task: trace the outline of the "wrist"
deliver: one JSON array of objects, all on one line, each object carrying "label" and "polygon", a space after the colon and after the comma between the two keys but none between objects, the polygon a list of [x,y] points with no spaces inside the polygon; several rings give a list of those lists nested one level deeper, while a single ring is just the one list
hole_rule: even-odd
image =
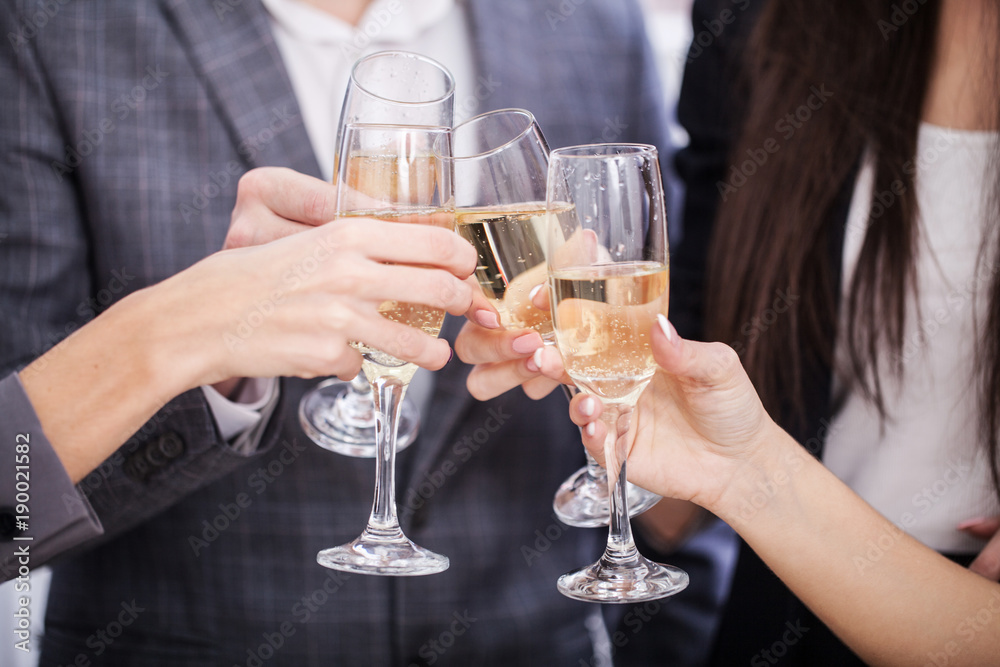
[{"label": "wrist", "polygon": [[707,508],[739,531],[741,526],[775,505],[774,501],[781,498],[791,487],[796,475],[804,468],[811,457],[794,439],[769,418],[755,443],[749,447],[747,455],[739,460],[733,460],[729,481],[715,503]]},{"label": "wrist", "polygon": [[104,315],[111,315],[117,309],[117,330],[126,332],[121,341],[126,348],[122,356],[132,360],[138,371],[143,373],[155,385],[164,402],[186,391],[207,383],[211,368],[204,354],[203,323],[191,321],[191,309],[183,307],[184,299],[172,298],[178,291],[170,286],[174,279],[168,280],[130,295],[117,304]]}]

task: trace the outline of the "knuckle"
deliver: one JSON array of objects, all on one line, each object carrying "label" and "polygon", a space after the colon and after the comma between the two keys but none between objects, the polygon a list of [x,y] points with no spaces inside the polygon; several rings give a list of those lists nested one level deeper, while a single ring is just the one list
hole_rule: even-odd
[{"label": "knuckle", "polygon": [[309,193],[305,198],[303,202],[303,212],[308,220],[325,222],[329,211],[333,210],[330,193],[325,189],[317,189]]},{"label": "knuckle", "polygon": [[409,327],[404,327],[393,336],[386,352],[399,358],[412,359],[419,357],[425,346],[425,341],[421,339],[424,334],[416,330]]},{"label": "knuckle", "polygon": [[254,240],[252,232],[246,225],[242,224],[242,219],[237,217],[234,211],[234,218],[231,226],[227,233],[222,249],[231,249],[247,247],[254,245]]},{"label": "knuckle", "polygon": [[442,234],[443,230],[433,227],[426,227],[425,237],[429,247],[429,251],[436,264],[443,266],[453,266],[459,258],[460,245],[454,241],[458,240],[449,232]]},{"label": "knuckle", "polygon": [[483,401],[493,398],[494,394],[488,390],[488,384],[483,376],[482,368],[477,366],[470,373],[467,378],[467,388],[469,392],[476,400]]},{"label": "knuckle", "polygon": [[337,292],[343,294],[356,294],[364,287],[366,282],[364,278],[364,266],[362,262],[355,258],[351,257],[344,257],[337,262],[334,278],[331,283],[332,288]]},{"label": "knuckle", "polygon": [[334,303],[323,308],[319,315],[319,320],[326,333],[323,339],[325,347],[324,356],[328,358],[339,354],[346,345],[346,340],[342,334],[356,318],[350,308],[343,304]]},{"label": "knuckle", "polygon": [[266,168],[256,168],[248,171],[241,176],[237,185],[237,197],[239,201],[245,198],[258,198],[264,189],[266,182]]},{"label": "knuckle", "polygon": [[446,308],[454,303],[458,303],[465,284],[447,272],[441,271],[434,271],[432,287],[434,297],[434,301],[431,305],[441,308]]},{"label": "knuckle", "polygon": [[361,247],[371,234],[366,234],[364,229],[359,220],[351,218],[341,218],[329,224],[333,227],[333,233],[337,246],[354,249]]},{"label": "knuckle", "polygon": [[711,363],[707,375],[709,380],[716,382],[726,379],[730,377],[741,368],[741,360],[735,350],[729,346],[722,343],[711,343],[709,349],[711,353]]},{"label": "knuckle", "polygon": [[534,378],[523,383],[522,386],[525,394],[532,400],[540,400],[548,396],[558,383],[547,378]]}]

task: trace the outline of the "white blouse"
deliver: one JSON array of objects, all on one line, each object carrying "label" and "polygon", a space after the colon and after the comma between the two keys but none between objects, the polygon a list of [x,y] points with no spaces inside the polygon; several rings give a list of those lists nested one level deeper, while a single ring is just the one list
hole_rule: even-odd
[{"label": "white blouse", "polygon": [[[980,249],[987,222],[987,197],[993,187],[987,175],[988,160],[1000,136],[993,132],[959,131],[926,124],[920,128],[915,174],[919,212],[918,247],[916,261],[918,300],[908,295],[902,356],[903,374],[900,382],[894,378],[887,359],[880,370],[888,418],[882,423],[876,410],[855,392],[847,396],[842,408],[831,422],[823,459],[828,468],[895,524],[931,548],[950,553],[975,553],[985,543],[956,530],[962,520],[1000,514],[987,460],[977,436],[978,410],[974,356],[977,331],[981,331],[987,310],[989,287],[997,267],[992,251],[981,259]],[[863,166],[855,188],[845,236],[841,291],[843,305],[860,252],[873,199],[882,206],[900,205],[893,192],[873,193],[874,165],[870,156]],[[845,331],[839,334],[835,353],[839,365],[847,360]],[[846,305],[842,306],[840,322],[846,324]],[[878,224],[878,205],[871,224]]]}]

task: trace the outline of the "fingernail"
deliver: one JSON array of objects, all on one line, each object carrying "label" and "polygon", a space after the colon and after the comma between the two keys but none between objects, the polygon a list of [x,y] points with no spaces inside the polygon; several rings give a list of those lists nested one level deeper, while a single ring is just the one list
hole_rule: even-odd
[{"label": "fingernail", "polygon": [[454,348],[449,347],[449,356],[448,360],[446,364],[451,362],[454,357],[455,351],[454,353]]},{"label": "fingernail", "polygon": [[580,405],[580,409],[583,414],[588,417],[593,416],[596,410],[596,402],[594,398],[588,396],[582,401]]},{"label": "fingernail", "polygon": [[543,284],[538,284],[532,288],[529,292],[529,302],[533,302],[535,297],[543,287]]},{"label": "fingernail", "polygon": [[586,425],[584,430],[587,436],[593,437],[596,432],[596,422],[592,422]]},{"label": "fingernail", "polygon": [[499,319],[496,313],[486,309],[477,310],[474,316],[476,322],[485,328],[492,329],[498,328],[500,325]]},{"label": "fingernail", "polygon": [[535,355],[527,359],[526,364],[527,369],[531,372],[536,373],[540,371],[540,366],[536,363],[534,359]]},{"label": "fingernail", "polygon": [[964,530],[978,526],[989,520],[983,517],[961,521],[957,526],[957,530]]},{"label": "fingernail", "polygon": [[512,347],[514,351],[520,354],[527,354],[533,352],[538,348],[539,342],[539,336],[535,333],[531,333],[529,334],[523,335],[515,339],[512,344]]},{"label": "fingernail", "polygon": [[658,323],[668,342],[676,346],[676,332],[671,324],[663,314],[657,314]]},{"label": "fingernail", "polygon": [[542,358],[543,352],[544,347],[540,347],[533,353],[532,360],[535,366],[540,370],[542,366],[543,362]]}]

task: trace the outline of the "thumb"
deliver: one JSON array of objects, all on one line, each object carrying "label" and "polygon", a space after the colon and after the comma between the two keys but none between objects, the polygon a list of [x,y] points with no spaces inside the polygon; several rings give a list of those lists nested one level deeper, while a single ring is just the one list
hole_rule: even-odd
[{"label": "thumb", "polygon": [[739,381],[745,374],[737,353],[730,347],[722,343],[706,343],[686,340],[680,337],[673,326],[663,314],[657,314],[658,325],[651,333],[652,350],[656,361],[665,372],[690,383],[708,388],[719,388]]}]

